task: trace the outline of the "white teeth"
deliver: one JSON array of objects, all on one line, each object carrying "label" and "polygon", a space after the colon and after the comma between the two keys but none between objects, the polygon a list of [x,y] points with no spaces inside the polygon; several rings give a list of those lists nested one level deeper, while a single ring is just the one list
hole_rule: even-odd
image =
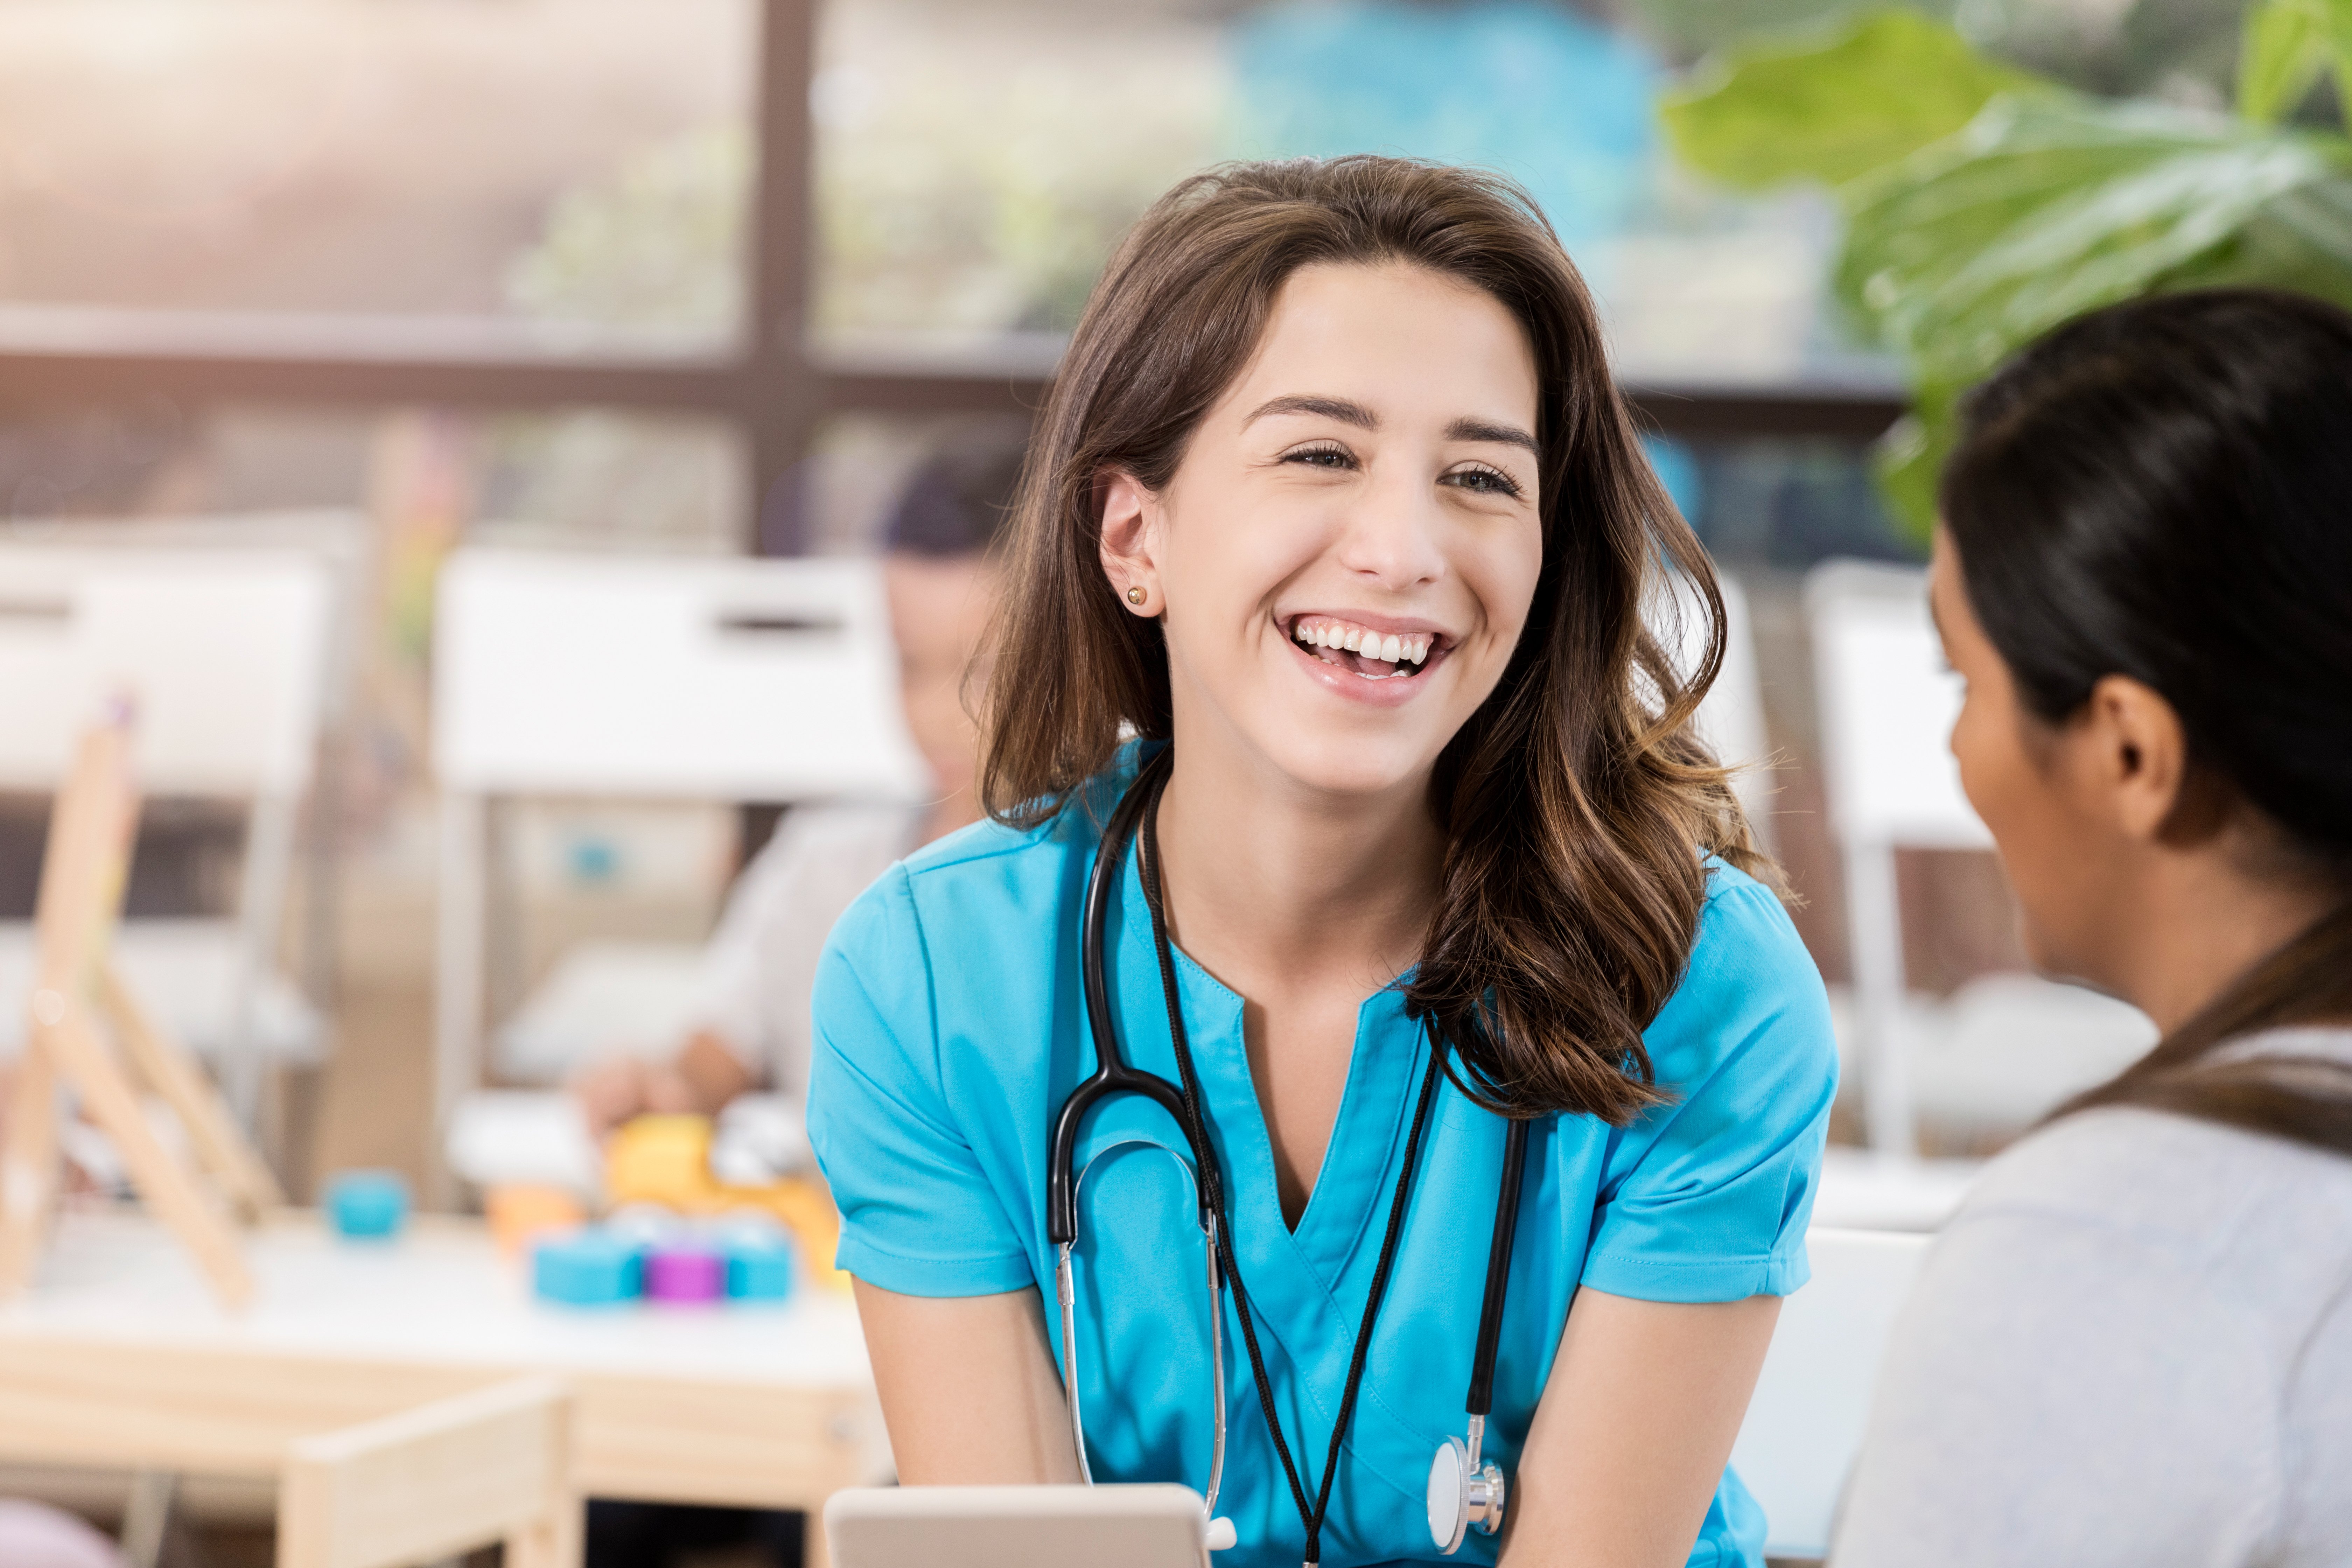
[{"label": "white teeth", "polygon": [[1312,623],[1303,619],[1294,624],[1292,637],[1304,647],[1358,652],[1363,658],[1401,667],[1389,672],[1391,676],[1403,674],[1402,665],[1424,665],[1434,646],[1434,637],[1426,634],[1387,635],[1330,622]]}]

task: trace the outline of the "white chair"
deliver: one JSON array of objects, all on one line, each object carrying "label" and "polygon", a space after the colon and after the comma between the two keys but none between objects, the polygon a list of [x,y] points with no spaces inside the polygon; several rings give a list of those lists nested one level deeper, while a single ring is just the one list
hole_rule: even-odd
[{"label": "white chair", "polygon": [[1839,1498],[1860,1447],[1877,1373],[1890,1331],[1923,1261],[1930,1238],[1918,1235],[1815,1227],[1807,1236],[1812,1278],[1786,1300],[1732,1454],[1732,1465],[1764,1510],[1769,1523],[1765,1552],[1771,1558],[1820,1559],[1827,1555]]},{"label": "white chair", "polygon": [[1916,1121],[1922,1113],[1972,1131],[2017,1131],[2071,1093],[2112,1073],[2153,1044],[2154,1028],[2130,1008],[2079,989],[2018,975],[1979,977],[1943,1002],[1908,994],[1895,866],[1897,847],[1987,850],[1992,841],[1964,795],[1948,739],[1963,698],[1959,679],[1945,667],[1927,602],[1925,574],[1914,570],[1841,561],[1818,567],[1806,581],[1830,826],[1843,859],[1853,984],[1849,1023],[1854,1061],[1860,1066],[1866,1131],[1873,1151],[1902,1160],[1916,1154]]},{"label": "white chair", "polygon": [[[132,921],[122,926],[116,946],[125,973],[169,1028],[216,1064],[232,1104],[249,1126],[256,1118],[263,1058],[315,1054],[321,1032],[316,1014],[277,970],[276,952],[293,862],[297,807],[312,777],[328,672],[332,584],[329,568],[317,554],[293,550],[87,547],[11,541],[0,544],[0,789],[47,793],[62,779],[77,735],[111,696],[127,693],[137,705],[137,773],[147,795],[240,799],[249,809],[236,911],[230,921]],[[30,925],[0,926],[0,995],[21,998],[31,984]],[[0,1047],[21,1042],[22,1002],[0,1005]]]},{"label": "white chair", "polygon": [[[466,549],[446,562],[439,575],[435,647],[434,732],[443,821],[436,988],[436,1124],[446,1132],[459,1097],[479,1085],[483,1054],[486,807],[493,795],[628,797],[647,800],[787,803],[830,797],[911,797],[922,788],[926,772],[904,729],[879,566],[873,561],[642,557]],[[594,995],[596,985],[559,973],[555,983]]]}]

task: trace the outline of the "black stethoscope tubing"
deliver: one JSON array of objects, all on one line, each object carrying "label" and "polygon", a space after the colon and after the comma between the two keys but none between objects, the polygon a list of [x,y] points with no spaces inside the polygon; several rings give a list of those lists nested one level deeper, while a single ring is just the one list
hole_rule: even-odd
[{"label": "black stethoscope tubing", "polygon": [[[1086,1113],[1119,1093],[1140,1093],[1166,1110],[1183,1132],[1194,1163],[1202,1226],[1230,1286],[1263,1411],[1307,1535],[1305,1563],[1315,1564],[1341,1447],[1363,1375],[1373,1329],[1390,1275],[1446,1045],[1430,1024],[1431,1058],[1420,1091],[1380,1259],[1356,1342],[1320,1483],[1311,1505],[1280,1421],[1230,1236],[1221,1168],[1207,1131],[1196,1069],[1182,1016],[1157,864],[1156,811],[1171,767],[1172,748],[1163,747],[1143,768],[1111,814],[1090,871],[1082,916],[1081,974],[1097,1067],[1067,1095],[1053,1123],[1047,1177],[1047,1240],[1055,1248],[1076,1241],[1077,1141]],[[1108,915],[1130,839],[1139,839],[1139,857],[1181,1087],[1128,1065],[1118,1047],[1106,964]],[[1521,1191],[1528,1123],[1510,1118],[1466,1408],[1477,1426],[1488,1414]]]}]

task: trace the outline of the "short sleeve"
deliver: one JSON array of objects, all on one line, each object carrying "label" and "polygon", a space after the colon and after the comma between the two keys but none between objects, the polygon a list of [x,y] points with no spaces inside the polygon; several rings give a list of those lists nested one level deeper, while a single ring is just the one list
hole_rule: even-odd
[{"label": "short sleeve", "polygon": [[950,1110],[940,1078],[929,965],[906,871],[898,867],[868,890],[842,917],[820,960],[814,997],[809,1124],[811,1142],[844,1221],[836,1266],[879,1288],[919,1297],[956,1297],[999,1293],[1035,1283],[1028,1258],[975,1152]]},{"label": "short sleeve", "polygon": [[1612,1294],[1659,1301],[1707,1302],[1790,1293],[1809,1278],[1804,1243],[1837,1077],[1836,1049],[1822,982],[1778,899],[1760,884],[1728,868],[1711,867],[1712,888],[1684,981],[1644,1035],[1658,1083],[1674,1098],[1641,1119],[1616,1141],[1581,1283]]}]

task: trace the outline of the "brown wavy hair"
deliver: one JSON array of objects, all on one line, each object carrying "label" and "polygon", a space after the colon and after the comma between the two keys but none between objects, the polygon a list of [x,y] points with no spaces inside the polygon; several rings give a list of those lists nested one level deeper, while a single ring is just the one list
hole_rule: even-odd
[{"label": "brown wavy hair", "polygon": [[[1772,879],[1721,769],[1689,724],[1721,661],[1726,620],[1710,561],[1653,473],[1608,370],[1597,314],[1580,276],[1531,197],[1501,176],[1427,163],[1363,155],[1230,165],[1187,179],[1156,203],[1125,240],[1093,292],[1046,402],[1016,506],[1008,595],[995,634],[995,669],[1022,673],[999,686],[985,712],[982,797],[995,818],[1024,827],[1045,821],[1113,762],[1126,726],[1146,740],[1170,737],[1171,700],[1161,628],[1122,609],[1100,565],[1098,478],[1121,471],[1153,491],[1171,483],[1194,430],[1254,353],[1283,282],[1307,266],[1407,264],[1482,289],[1525,329],[1538,369],[1542,559],[1527,627],[1496,689],[1440,754],[1430,806],[1446,834],[1441,883],[1406,1008],[1433,1020],[1461,1059],[1469,1093],[1506,1114],[1587,1113],[1621,1125],[1662,1099],[1641,1034],[1679,983],[1695,940],[1706,886],[1702,850]],[[1705,618],[1704,655],[1685,679],[1644,621],[1680,607]]]}]

